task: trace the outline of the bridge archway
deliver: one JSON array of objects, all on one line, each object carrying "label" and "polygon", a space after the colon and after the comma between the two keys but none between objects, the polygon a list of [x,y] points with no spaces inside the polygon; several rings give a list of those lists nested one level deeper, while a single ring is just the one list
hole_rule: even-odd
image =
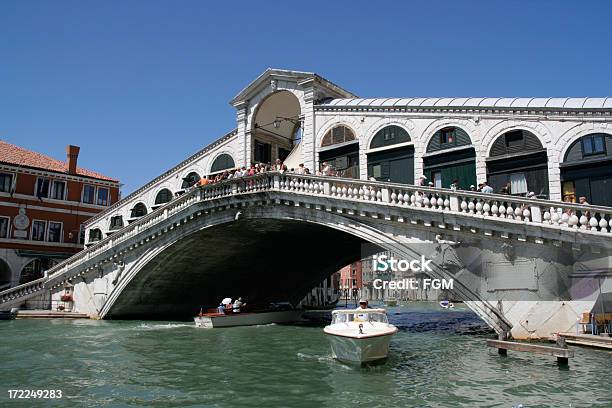
[{"label": "bridge archway", "polygon": [[[413,237],[400,237],[376,225],[328,212],[322,213],[300,207],[290,206],[249,206],[238,211],[228,210],[211,213],[183,226],[170,238],[158,240],[154,248],[146,248],[137,259],[128,266],[100,309],[99,316],[109,318],[161,318],[175,317],[189,318],[202,307],[216,307],[220,298],[241,296],[264,303],[273,300],[299,301],[310,289],[343,266],[383,250],[391,250],[403,259],[416,259],[422,255],[408,245],[398,251],[398,244],[423,243],[433,255],[438,250],[433,231],[423,229]],[[470,302],[470,306],[495,330],[507,330],[511,325],[487,302]],[[467,286],[457,285],[461,297],[474,299],[474,295]],[[437,267],[432,276],[451,278],[449,272]]]},{"label": "bridge archway", "polygon": [[288,90],[281,90],[272,93],[266,97],[258,104],[253,117],[251,129],[251,157],[253,162],[271,164],[277,159],[284,161],[292,150],[300,141],[302,127],[301,120],[301,108],[299,98]]}]

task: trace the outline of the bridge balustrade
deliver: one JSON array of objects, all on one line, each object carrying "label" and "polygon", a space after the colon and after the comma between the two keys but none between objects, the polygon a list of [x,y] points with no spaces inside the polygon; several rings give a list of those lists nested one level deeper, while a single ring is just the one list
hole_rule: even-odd
[{"label": "bridge balustrade", "polygon": [[445,189],[333,177],[270,172],[253,176],[227,180],[193,189],[116,232],[50,269],[46,277],[0,292],[0,304],[31,295],[51,286],[62,283],[85,271],[79,270],[78,266],[110,250],[118,245],[147,231],[156,225],[199,202],[208,201],[239,195],[270,191],[286,192],[308,196],[319,196],[342,200],[369,202],[377,205],[454,214],[461,216],[498,220],[510,223],[522,223],[578,231],[582,233],[611,236],[610,223],[612,208],[551,201],[469,191]]}]

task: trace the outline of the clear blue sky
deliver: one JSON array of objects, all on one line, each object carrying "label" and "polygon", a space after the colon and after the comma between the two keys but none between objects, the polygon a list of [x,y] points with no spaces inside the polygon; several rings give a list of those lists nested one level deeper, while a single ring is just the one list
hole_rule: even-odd
[{"label": "clear blue sky", "polygon": [[234,111],[228,102],[239,90],[268,67],[313,71],[362,96],[612,96],[612,1],[308,1],[304,2],[176,1],[39,1],[1,0],[0,5],[0,139],[63,159],[65,146],[70,143],[82,146],[79,164],[122,180],[125,195],[236,126]]}]

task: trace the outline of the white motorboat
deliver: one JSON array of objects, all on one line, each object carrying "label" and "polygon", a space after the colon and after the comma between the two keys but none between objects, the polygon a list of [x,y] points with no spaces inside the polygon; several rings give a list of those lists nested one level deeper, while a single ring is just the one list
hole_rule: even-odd
[{"label": "white motorboat", "polygon": [[356,309],[352,310],[333,310],[332,315],[332,323],[324,328],[324,332],[330,340],[333,357],[342,361],[358,363],[366,363],[386,359],[388,355],[390,339],[398,331],[397,327],[389,323],[385,309]]},{"label": "white motorboat", "polygon": [[207,328],[212,328],[255,325],[261,325],[275,323],[290,323],[299,321],[303,312],[300,310],[285,310],[257,312],[245,312],[235,313],[230,311],[229,313],[220,313],[214,309],[207,313],[202,313],[194,318],[196,327]]}]

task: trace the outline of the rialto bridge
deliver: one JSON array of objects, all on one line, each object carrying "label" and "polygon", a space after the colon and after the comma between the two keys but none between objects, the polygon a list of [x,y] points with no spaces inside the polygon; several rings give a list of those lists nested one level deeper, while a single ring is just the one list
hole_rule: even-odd
[{"label": "rialto bridge", "polygon": [[[190,316],[203,305],[212,305],[222,296],[240,294],[259,301],[285,299],[298,302],[315,284],[341,267],[377,251],[390,250],[408,260],[423,255],[433,260],[431,276],[455,279],[455,292],[496,331],[511,331],[514,338],[546,337],[559,330],[572,330],[578,315],[593,308],[597,299],[612,289],[609,282],[611,241],[609,189],[605,189],[611,175],[608,152],[612,152],[612,99],[498,98],[360,99],[316,74],[268,69],[233,99],[239,126],[234,130],[150,182],[89,221],[86,227],[87,249],[47,271],[43,278],[0,293],[0,307],[5,308],[35,298],[59,300],[68,283],[74,290],[74,310],[102,318]],[[334,167],[340,178],[270,173],[192,189],[197,179],[253,162],[271,162],[280,157],[291,169],[301,163],[314,171],[325,161]],[[509,184],[512,195],[484,194],[467,190],[468,185],[487,181],[496,188]],[[413,186],[413,180],[423,174],[435,183],[433,187]],[[592,205],[573,204],[578,196],[586,196]],[[453,179],[459,179],[461,191],[447,189]],[[538,199],[524,197],[531,190]]]}]

